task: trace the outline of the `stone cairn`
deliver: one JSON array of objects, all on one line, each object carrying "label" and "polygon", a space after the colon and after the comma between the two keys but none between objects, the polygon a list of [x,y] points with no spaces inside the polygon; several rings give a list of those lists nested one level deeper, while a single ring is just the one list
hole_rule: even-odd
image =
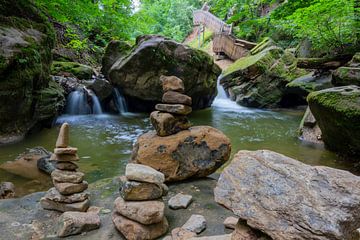
[{"label": "stone cairn", "polygon": [[166,233],[169,227],[168,222],[164,214],[165,209],[165,205],[161,198],[162,196],[166,195],[168,190],[166,185],[164,184],[165,178],[164,174],[150,167],[139,164],[131,164],[131,163],[126,166],[125,176],[120,177],[121,185],[120,190],[120,196],[115,200],[114,209],[112,216],[112,221],[119,232],[128,240],[149,240],[156,239]]},{"label": "stone cairn", "polygon": [[161,76],[162,85],[164,93],[162,97],[162,104],[157,104],[154,108],[158,111],[153,111],[150,116],[151,122],[156,131],[158,136],[168,136],[187,129],[191,127],[191,125],[186,116],[192,112],[192,98],[184,94],[183,94],[185,90],[184,85],[182,80],[174,76]]},{"label": "stone cairn", "polygon": [[77,153],[77,148],[69,147],[69,125],[65,122],[61,127],[56,143],[56,146],[50,160],[56,161],[56,169],[51,174],[51,176],[54,186],[53,188],[49,189],[45,196],[39,201],[43,209],[54,210],[62,212],[71,211],[85,212],[89,208],[90,202],[88,193],[83,191],[87,190],[88,184],[84,179],[84,173],[77,171],[78,166],[73,162],[79,160]]}]

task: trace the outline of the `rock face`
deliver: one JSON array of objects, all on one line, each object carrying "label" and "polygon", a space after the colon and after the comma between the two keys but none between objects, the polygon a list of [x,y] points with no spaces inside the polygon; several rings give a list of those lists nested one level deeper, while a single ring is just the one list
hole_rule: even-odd
[{"label": "rock face", "polygon": [[229,94],[231,99],[244,106],[265,108],[266,107],[275,107],[284,106],[286,107],[304,103],[303,97],[291,94],[286,94],[286,85],[296,78],[306,74],[305,71],[297,69],[296,64],[296,59],[293,54],[278,47],[274,46],[270,46],[249,56],[239,59],[225,70],[221,79],[220,82]]},{"label": "rock face", "polygon": [[138,110],[144,110],[149,111],[153,110],[155,104],[162,100],[162,91],[160,75],[173,75],[182,79],[184,83],[186,95],[192,97],[192,107],[196,109],[203,108],[210,106],[216,95],[216,80],[221,71],[208,54],[199,50],[193,49],[162,36],[149,35],[137,37],[136,46],[124,57],[120,56],[112,66],[108,75],[111,83],[121,88],[130,105],[129,107]]},{"label": "rock face", "polygon": [[50,79],[51,51],[54,45],[55,36],[51,26],[47,18],[29,1],[19,1],[3,0],[0,5],[0,100],[1,104],[0,109],[0,144],[11,142],[21,139],[29,130],[38,124],[40,125],[52,120],[61,110],[65,103],[63,92],[59,85]]},{"label": "rock face", "polygon": [[230,209],[250,226],[267,234],[274,239],[315,239],[319,240],[332,239],[352,239],[353,235],[360,226],[360,187],[360,178],[346,171],[317,166],[315,167],[307,165],[277,153],[265,150],[257,151],[241,151],[236,154],[230,165],[226,167],[220,177],[214,192],[216,201]]},{"label": "rock face", "polygon": [[351,86],[337,87],[323,90],[309,94],[308,99],[310,109],[318,123],[322,133],[322,139],[328,148],[337,152],[347,155],[353,155],[357,156],[360,155],[360,87],[353,85],[349,85]]},{"label": "rock face", "polygon": [[230,140],[222,133],[217,129],[207,126],[196,126],[169,136],[163,137],[157,136],[155,131],[148,132],[139,137],[134,147],[131,162],[147,165],[164,173],[167,181],[177,181],[186,179],[192,177],[204,177],[212,173],[229,159],[231,148]]},{"label": "rock face", "polygon": [[339,68],[335,71],[333,72],[333,76],[332,83],[336,86],[352,85],[356,85],[360,86],[360,51],[353,56],[353,57],[351,61],[344,66]]}]

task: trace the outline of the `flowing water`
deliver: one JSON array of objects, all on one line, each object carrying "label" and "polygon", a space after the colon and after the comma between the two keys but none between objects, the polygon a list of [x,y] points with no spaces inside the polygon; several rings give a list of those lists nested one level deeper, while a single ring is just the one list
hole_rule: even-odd
[{"label": "flowing water", "polygon": [[[51,151],[54,147],[60,124],[66,121],[71,124],[71,146],[78,147],[81,159],[79,163],[81,171],[86,172],[86,180],[92,182],[104,178],[116,176],[124,173],[124,167],[131,156],[132,146],[138,136],[152,128],[147,114],[133,114],[113,115],[99,114],[97,115],[64,115],[58,118],[55,126],[50,129],[45,129],[38,133],[30,136],[21,142],[11,145],[0,147],[0,164],[14,159],[27,148],[42,146]],[[353,170],[352,164],[340,161],[336,155],[320,147],[303,143],[297,138],[297,131],[303,112],[294,110],[268,111],[241,107],[227,98],[220,84],[217,89],[219,93],[211,108],[193,112],[189,117],[194,125],[209,125],[221,130],[231,139],[232,147],[232,157],[238,150],[248,150],[269,149],[289,156],[312,165],[324,165],[342,169]],[[31,180],[12,174],[0,169],[0,181],[10,181],[16,184],[18,195],[48,189],[51,185],[49,177]],[[77,93],[73,97],[81,99],[82,95]]]},{"label": "flowing water", "polygon": [[[80,88],[70,93],[67,98],[67,103],[65,112],[70,115],[74,115],[95,114],[103,114],[102,110],[101,105],[98,98],[94,92],[85,88]],[[91,98],[91,102],[90,100],[89,98]]]},{"label": "flowing water", "polygon": [[114,88],[114,94],[113,92],[115,105],[118,111],[118,113],[122,115],[127,113],[128,111],[127,105],[125,99],[121,93],[117,88]]}]

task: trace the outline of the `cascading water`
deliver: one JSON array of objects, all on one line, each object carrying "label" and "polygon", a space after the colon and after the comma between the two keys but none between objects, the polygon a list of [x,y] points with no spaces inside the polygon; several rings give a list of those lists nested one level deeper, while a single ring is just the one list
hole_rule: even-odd
[{"label": "cascading water", "polygon": [[94,92],[90,90],[89,91],[89,95],[91,96],[92,102],[92,114],[101,114],[103,113],[100,102],[98,98]]},{"label": "cascading water", "polygon": [[246,108],[239,105],[236,102],[232,101],[228,98],[226,93],[223,87],[221,86],[220,81],[220,80],[222,76],[220,75],[217,80],[217,91],[218,93],[212,105],[214,107],[216,107],[224,109],[243,110],[247,109]]},{"label": "cascading water", "polygon": [[124,97],[123,96],[117,88],[114,88],[114,102],[117,109],[120,114],[123,114],[128,112],[128,110],[126,102]]},{"label": "cascading water", "polygon": [[[76,115],[97,114],[102,114],[102,111],[100,103],[97,97],[94,92],[83,87],[84,88],[79,88],[69,94],[67,98],[66,113],[70,115]],[[89,96],[91,97],[91,101],[89,101]]]}]

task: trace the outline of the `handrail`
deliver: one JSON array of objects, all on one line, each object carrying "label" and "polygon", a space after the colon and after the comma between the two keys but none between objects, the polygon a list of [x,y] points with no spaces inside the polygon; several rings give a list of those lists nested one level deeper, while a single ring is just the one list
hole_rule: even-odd
[{"label": "handrail", "polygon": [[228,24],[218,18],[209,12],[208,11],[200,10],[195,10],[193,13],[193,19],[194,25],[196,25],[203,24],[203,25],[211,30],[216,33],[220,32],[224,32],[229,34],[231,31],[231,25]]}]

